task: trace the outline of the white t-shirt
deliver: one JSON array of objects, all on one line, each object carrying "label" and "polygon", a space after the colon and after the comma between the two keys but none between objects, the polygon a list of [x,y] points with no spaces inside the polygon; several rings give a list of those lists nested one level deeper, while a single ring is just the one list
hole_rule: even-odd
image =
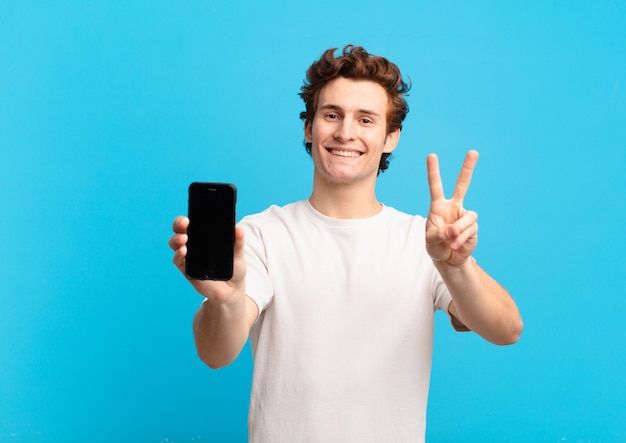
[{"label": "white t-shirt", "polygon": [[246,292],[258,305],[261,313],[250,334],[254,363],[254,371],[249,414],[249,441],[255,443],[310,443],[424,442],[427,402],[431,367],[434,315],[436,309],[447,310],[452,298],[424,248],[425,220],[421,217],[408,215],[386,206],[375,216],[363,219],[334,219],[317,212],[306,199],[283,207],[273,206],[261,213],[246,217],[240,222],[245,230],[247,267]]}]

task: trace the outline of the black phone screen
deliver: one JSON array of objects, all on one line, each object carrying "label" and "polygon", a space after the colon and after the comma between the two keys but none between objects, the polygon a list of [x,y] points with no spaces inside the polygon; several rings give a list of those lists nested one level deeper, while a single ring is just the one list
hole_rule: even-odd
[{"label": "black phone screen", "polygon": [[194,182],[189,187],[188,214],[189,219],[186,266],[186,275],[191,279],[228,280],[232,278],[233,266],[236,190],[234,185],[222,183],[206,183]]}]

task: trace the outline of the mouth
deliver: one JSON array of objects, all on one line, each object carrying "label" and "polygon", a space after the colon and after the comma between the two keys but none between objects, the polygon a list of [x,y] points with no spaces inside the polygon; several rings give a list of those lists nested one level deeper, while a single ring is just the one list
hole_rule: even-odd
[{"label": "mouth", "polygon": [[353,150],[347,150],[328,148],[327,150],[330,154],[346,158],[357,158],[361,156],[362,154],[361,152]]}]

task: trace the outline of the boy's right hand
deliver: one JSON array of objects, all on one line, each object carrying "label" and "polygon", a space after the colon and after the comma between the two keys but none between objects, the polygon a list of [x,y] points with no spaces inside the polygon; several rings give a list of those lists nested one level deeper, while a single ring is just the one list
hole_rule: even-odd
[{"label": "boy's right hand", "polygon": [[[226,303],[236,302],[239,297],[245,296],[245,286],[246,264],[244,254],[244,233],[242,228],[237,226],[235,230],[234,259],[233,276],[231,280],[227,281],[196,280],[188,279],[197,292],[207,298],[209,302]],[[187,251],[187,229],[189,225],[189,219],[184,216],[179,216],[175,218],[172,227],[174,233],[170,238],[168,243],[170,247],[174,252],[173,262],[182,274],[185,275],[185,266]]]}]

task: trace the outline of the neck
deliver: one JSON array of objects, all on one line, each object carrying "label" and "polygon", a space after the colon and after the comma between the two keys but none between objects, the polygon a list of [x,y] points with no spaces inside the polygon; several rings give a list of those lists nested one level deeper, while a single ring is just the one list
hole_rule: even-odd
[{"label": "neck", "polygon": [[314,179],[313,193],[309,199],[312,206],[321,213],[329,217],[340,219],[366,218],[371,217],[379,213],[383,207],[377,200],[375,192],[375,181],[370,184],[365,185],[345,184],[324,184]]}]

